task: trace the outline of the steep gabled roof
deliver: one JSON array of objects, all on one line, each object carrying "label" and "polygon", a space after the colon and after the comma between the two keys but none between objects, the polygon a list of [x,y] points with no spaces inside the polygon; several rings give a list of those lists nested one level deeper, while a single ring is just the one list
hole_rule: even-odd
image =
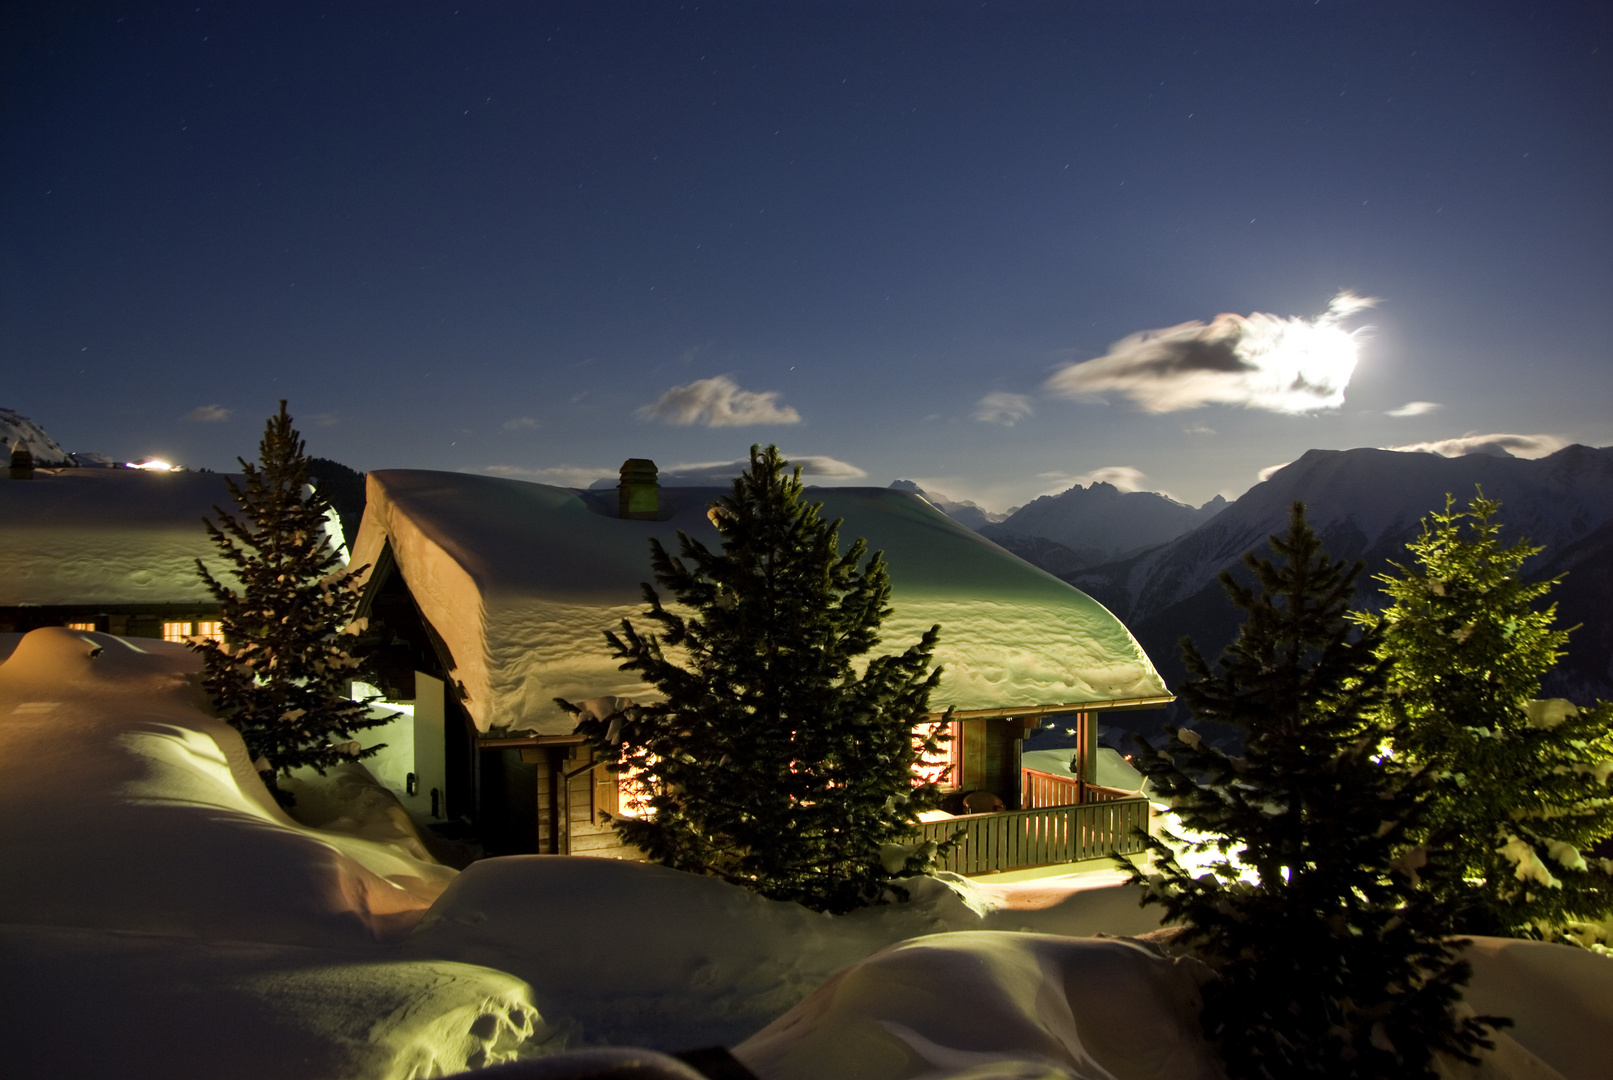
[{"label": "steep gabled roof", "polygon": [[[467,709],[479,728],[568,732],[573,722],[552,703],[556,696],[577,700],[614,695],[646,699],[654,694],[607,655],[601,632],[643,612],[640,583],[651,579],[647,539],[655,536],[674,553],[679,529],[714,547],[721,543],[705,512],[723,488],[663,488],[661,521],[622,520],[615,515],[615,492],[585,492],[505,479],[415,470],[386,470],[369,473],[367,510],[354,547],[354,563],[375,565],[387,548],[415,601],[451,653]],[[884,550],[892,581],[894,614],[883,626],[884,652],[903,649],[934,623],[943,626],[936,658],[946,669],[932,705],[967,712],[1024,712],[1169,700],[1167,689],[1129,631],[1098,602],[959,525],[913,494],[886,489],[822,488],[808,491],[826,519],[842,518],[842,543],[864,536],[871,550]]]}]

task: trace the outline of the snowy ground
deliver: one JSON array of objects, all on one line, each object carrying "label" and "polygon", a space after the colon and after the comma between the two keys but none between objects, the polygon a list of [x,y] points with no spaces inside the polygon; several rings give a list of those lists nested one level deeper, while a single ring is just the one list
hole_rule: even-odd
[{"label": "snowy ground", "polygon": [[[793,1078],[1188,1078],[1214,1075],[1194,1023],[1195,970],[1134,943],[1089,935],[1135,935],[1156,928],[1131,889],[1048,879],[992,886],[921,882],[912,902],[831,918],[712,881],[644,864],[541,856],[485,860],[459,874],[432,861],[396,802],[357,767],[303,790],[302,825],[279,811],[258,782],[235,732],[207,716],[192,655],[177,646],[57,629],[1,639],[0,743],[0,1057],[6,1077],[395,1078],[442,1075],[520,1058],[554,1069],[568,1046],[730,1047],[765,1080]],[[1484,1076],[1592,1078],[1613,1075],[1613,960],[1559,946],[1479,940],[1472,1004],[1519,1020]]]}]

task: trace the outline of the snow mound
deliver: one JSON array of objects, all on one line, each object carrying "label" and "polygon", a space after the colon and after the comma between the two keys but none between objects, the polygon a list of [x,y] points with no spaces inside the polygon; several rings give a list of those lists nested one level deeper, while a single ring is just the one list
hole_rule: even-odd
[{"label": "snow mound", "polygon": [[587,1044],[636,1045],[668,1050],[736,1042],[789,1010],[837,970],[897,942],[926,935],[967,930],[1027,931],[1082,936],[1098,932],[1139,933],[1158,928],[1158,908],[1139,909],[1139,893],[1130,887],[1077,891],[1036,909],[1012,907],[1012,892],[980,887],[958,878],[908,881],[912,900],[835,916],[768,899],[724,882],[645,863],[560,856],[517,856],[476,862],[457,878],[402,947],[406,955],[453,958],[504,970],[528,982],[544,1017],[567,1025]]},{"label": "snow mound", "polygon": [[6,1018],[3,1048],[8,1078],[121,1077],[130,1080],[218,1077],[222,1080],[302,1080],[336,1076],[346,1080],[403,1080],[443,1076],[544,1052],[556,1034],[540,1017],[524,984],[502,973],[453,962],[396,960],[390,956],[242,942],[205,942],[162,936],[53,927],[0,926],[5,978],[0,979],[0,1011]]},{"label": "snow mound", "polygon": [[[1138,941],[977,932],[931,936],[897,945],[836,974],[793,1010],[734,1048],[734,1055],[765,1080],[806,1080],[843,1075],[870,1080],[1207,1080],[1222,1076],[1196,1022],[1205,969],[1194,961],[1172,958]],[[1538,942],[1478,938],[1467,951],[1476,971],[1466,1004],[1481,1013],[1514,1017],[1517,1026],[1495,1036],[1496,1048],[1474,1066],[1442,1058],[1436,1068],[1448,1080],[1602,1080],[1613,1057],[1613,961],[1586,951]]]},{"label": "snow mound", "polygon": [[824,1077],[855,1076],[862,1080],[905,1080],[915,1077],[1023,1080],[1215,1080],[1221,1073],[1195,1022],[1201,976],[1196,964],[1166,959],[1135,942],[1021,934],[979,932],[937,936],[901,944],[837,974],[794,1010],[735,1048],[735,1056],[767,1080],[817,1080]]},{"label": "snow mound", "polygon": [[250,765],[238,733],[210,716],[197,680],[199,659],[183,646],[47,627],[25,635],[0,668],[0,819],[7,821],[0,878],[0,921],[169,934],[189,937],[314,945],[372,945],[407,931],[453,877],[454,871],[423,858],[418,845],[393,836],[376,839],[306,828],[281,812]]}]

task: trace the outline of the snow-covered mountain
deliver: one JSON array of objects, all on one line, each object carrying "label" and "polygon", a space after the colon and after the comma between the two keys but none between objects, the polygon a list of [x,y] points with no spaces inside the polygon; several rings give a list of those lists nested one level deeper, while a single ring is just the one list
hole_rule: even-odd
[{"label": "snow-covered mountain", "polygon": [[[1266,538],[1285,529],[1290,503],[1305,501],[1309,520],[1334,558],[1365,559],[1369,575],[1386,571],[1388,562],[1408,559],[1405,544],[1417,534],[1422,517],[1444,506],[1447,492],[1465,506],[1477,489],[1502,503],[1503,540],[1528,539],[1546,551],[1526,565],[1526,575],[1536,579],[1567,570],[1571,575],[1553,594],[1562,604],[1560,625],[1585,624],[1572,638],[1561,676],[1573,679],[1576,697],[1613,696],[1613,671],[1609,670],[1608,558],[1613,542],[1613,449],[1572,445],[1540,460],[1484,455],[1447,458],[1432,454],[1366,449],[1309,452],[1252,489],[1211,520],[1160,548],[1065,577],[1123,618],[1172,686],[1181,675],[1178,640],[1188,634],[1207,656],[1215,657],[1237,632],[1237,617],[1216,580],[1220,570],[1238,567],[1244,551],[1267,554]],[[1382,594],[1368,576],[1359,593],[1362,605],[1374,605]]]},{"label": "snow-covered mountain", "polygon": [[1123,558],[1173,540],[1211,519],[1228,506],[1220,495],[1198,508],[1180,503],[1158,493],[1141,491],[1125,492],[1100,480],[1084,488],[1078,484],[1057,495],[1037,498],[1000,522],[979,527],[979,532],[1045,569],[1059,573],[1049,562],[1058,555],[1057,547],[1069,552],[1067,559],[1084,568]]},{"label": "snow-covered mountain", "polygon": [[31,452],[35,466],[57,466],[69,464],[68,454],[35,421],[12,410],[0,408],[0,440],[7,455],[19,439],[25,443]]},{"label": "snow-covered mountain", "polygon": [[912,480],[899,479],[888,485],[891,489],[916,493],[949,516],[969,528],[979,531],[985,526],[1005,519],[1013,512],[1001,513],[984,510],[972,501],[955,501],[942,494],[924,489]]}]

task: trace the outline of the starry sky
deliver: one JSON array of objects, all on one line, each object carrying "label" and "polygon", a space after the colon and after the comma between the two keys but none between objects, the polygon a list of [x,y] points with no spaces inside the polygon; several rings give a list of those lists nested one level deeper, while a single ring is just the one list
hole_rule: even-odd
[{"label": "starry sky", "polygon": [[821,483],[886,484],[900,477],[998,510],[1096,477],[1194,502],[1239,493],[1307,448],[1496,442],[1532,457],[1568,442],[1613,444],[1613,7],[1593,0],[1131,0],[1119,2],[390,2],[54,3],[7,4],[0,43],[0,404],[36,419],[66,448],[220,468],[254,455],[264,419],[286,397],[312,452],[359,468],[436,467],[582,486],[638,456],[692,472],[774,442]]}]

